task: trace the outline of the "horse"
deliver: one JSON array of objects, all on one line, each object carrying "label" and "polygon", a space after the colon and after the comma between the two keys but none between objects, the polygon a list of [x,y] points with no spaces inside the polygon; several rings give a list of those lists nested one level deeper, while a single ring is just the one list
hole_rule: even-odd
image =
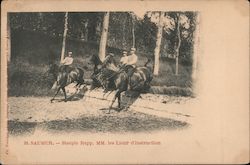
[{"label": "horse", "polygon": [[60,90],[60,89],[63,91],[64,95],[64,100],[66,103],[67,99],[65,88],[68,85],[74,82],[76,82],[77,83],[75,87],[79,88],[80,86],[84,84],[84,72],[81,68],[77,67],[69,67],[69,72],[67,73],[61,69],[59,68],[61,67],[56,64],[51,64],[49,68],[48,74],[49,73],[51,73],[55,79],[55,82],[52,88],[52,89],[56,89],[57,87],[57,90],[53,98],[50,100],[51,102],[52,103],[56,96]]},{"label": "horse", "polygon": [[153,75],[151,69],[146,65],[152,61],[148,58],[146,63],[145,63],[143,67],[137,67],[135,68],[133,73],[131,77],[130,84],[132,89],[135,91],[141,92],[149,90],[151,81],[152,81],[153,77]]},{"label": "horse", "polygon": [[100,72],[102,67],[102,62],[99,57],[99,56],[95,54],[91,56],[90,61],[88,64],[90,65],[93,64],[94,66],[93,70],[94,70],[91,76],[90,76],[92,80],[91,87],[90,86],[90,91],[91,91],[97,88],[102,87],[101,83],[98,81],[97,76]]},{"label": "horse", "polygon": [[[102,64],[96,62],[97,66],[102,65],[101,69],[97,70],[98,72],[95,73],[96,80],[95,81],[99,81],[99,84],[102,84],[102,81],[106,79],[107,80],[109,81],[108,86],[107,88],[106,86],[106,91],[115,91],[115,95],[109,107],[109,113],[116,99],[118,99],[118,107],[120,110],[121,106],[121,93],[127,91],[128,87],[129,79],[127,72],[127,69],[119,69],[114,62],[115,61],[113,57],[114,56],[108,55],[105,60]],[[145,64],[144,67],[139,67],[135,68],[133,73],[131,77],[130,86],[131,84],[131,90],[141,91],[146,89],[150,87],[150,82],[151,82],[153,78],[152,73],[151,73],[149,68],[147,68],[147,64],[150,62],[149,58],[148,60]],[[103,77],[103,79],[99,80],[98,79],[98,77]],[[93,57],[93,59],[97,60],[97,57]]]}]

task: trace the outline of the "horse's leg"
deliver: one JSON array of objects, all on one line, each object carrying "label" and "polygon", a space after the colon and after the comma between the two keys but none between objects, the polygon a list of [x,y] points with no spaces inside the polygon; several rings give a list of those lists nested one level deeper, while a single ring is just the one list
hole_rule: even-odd
[{"label": "horse's leg", "polygon": [[[103,101],[105,99],[105,95],[108,94],[107,96],[110,94],[109,91],[105,91],[103,94],[103,99],[102,97]],[[110,92],[112,92],[111,90]],[[107,97],[106,98],[107,100]]]},{"label": "horse's leg", "polygon": [[62,90],[64,94],[65,99],[63,100],[66,102],[67,102],[67,98],[66,94],[65,87],[62,87]]},{"label": "horse's leg", "polygon": [[121,93],[119,91],[118,98],[118,107],[120,110],[121,106]]},{"label": "horse's leg", "polygon": [[[90,98],[90,94],[92,90],[90,89],[88,89],[84,95],[86,101],[88,101]],[[88,100],[88,98],[89,98],[89,99]]]},{"label": "horse's leg", "polygon": [[104,95],[108,93],[103,93],[102,100],[106,99],[104,97],[106,96]]},{"label": "horse's leg", "polygon": [[60,90],[61,89],[60,86],[57,90],[57,91],[52,99],[50,100],[51,102],[51,104]]},{"label": "horse's leg", "polygon": [[77,81],[77,84],[74,86],[78,88],[82,85],[83,85],[84,82],[82,81]]},{"label": "horse's leg", "polygon": [[77,82],[77,83],[74,87],[78,88],[78,87],[80,83],[81,82]]},{"label": "horse's leg", "polygon": [[116,99],[120,94],[120,91],[118,89],[114,97],[113,98],[113,99],[109,108],[109,112],[107,113],[110,113],[112,107]]},{"label": "horse's leg", "polygon": [[113,92],[112,90],[107,94],[106,98],[107,100],[108,96]]},{"label": "horse's leg", "polygon": [[[87,101],[88,99],[87,98],[91,99],[90,98],[90,94],[92,90],[93,91],[95,88],[92,89],[91,87],[89,88],[87,88],[87,90],[84,95],[85,99],[83,100]],[[85,87],[87,86],[86,84]]]},{"label": "horse's leg", "polygon": [[68,100],[70,98],[71,99],[77,94],[80,89],[79,90],[80,87],[81,86],[77,87],[75,92],[70,96],[69,95]]},{"label": "horse's leg", "polygon": [[88,87],[88,91],[86,92],[88,92],[86,96],[88,97],[88,100],[90,100],[91,96],[91,92],[95,90],[97,88],[92,86],[92,84],[89,89]]},{"label": "horse's leg", "polygon": [[75,84],[76,92],[73,94],[76,94],[79,90],[80,86],[82,85],[81,82],[77,82],[76,86]]},{"label": "horse's leg", "polygon": [[127,111],[128,110],[131,99],[131,96],[127,96],[125,97],[129,97],[129,98],[126,104],[125,110]]},{"label": "horse's leg", "polygon": [[84,79],[82,78],[78,78],[77,83],[75,87],[76,87],[80,88],[82,84],[83,86],[84,83]]}]

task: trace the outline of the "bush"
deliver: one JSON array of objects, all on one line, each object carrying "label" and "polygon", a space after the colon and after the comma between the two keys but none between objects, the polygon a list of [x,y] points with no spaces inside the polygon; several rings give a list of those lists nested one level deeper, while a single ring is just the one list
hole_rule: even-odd
[{"label": "bush", "polygon": [[9,96],[31,96],[29,95],[38,96],[44,96],[50,94],[50,89],[54,81],[52,77],[47,75],[46,72],[48,68],[47,66],[35,66],[24,63],[16,62],[18,63],[13,63],[8,66],[8,92]]}]

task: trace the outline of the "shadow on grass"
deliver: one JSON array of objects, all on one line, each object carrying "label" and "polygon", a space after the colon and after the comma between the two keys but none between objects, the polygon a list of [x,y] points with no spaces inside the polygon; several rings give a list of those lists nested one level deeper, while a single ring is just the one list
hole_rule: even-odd
[{"label": "shadow on grass", "polygon": [[38,123],[34,122],[20,122],[16,120],[14,121],[8,121],[8,133],[11,135],[18,135],[29,134],[33,134],[35,130],[36,126],[37,128]]},{"label": "shadow on grass", "polygon": [[40,123],[29,122],[9,121],[8,126],[9,134],[15,136],[27,134],[33,134],[37,128],[50,132],[55,133],[83,132],[87,132],[96,133],[100,132],[119,133],[133,132],[132,133],[146,132],[148,133],[156,131],[166,131],[183,129],[189,127],[189,123],[178,121],[172,119],[159,117],[136,112],[126,111],[128,112],[124,112],[107,114],[104,113],[97,116],[91,115],[93,116],[82,116],[77,119],[54,120],[52,121],[38,122]]}]

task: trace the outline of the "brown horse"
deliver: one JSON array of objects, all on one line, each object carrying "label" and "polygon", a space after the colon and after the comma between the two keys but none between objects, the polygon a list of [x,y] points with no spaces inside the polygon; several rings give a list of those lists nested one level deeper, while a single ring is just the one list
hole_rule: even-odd
[{"label": "brown horse", "polygon": [[56,78],[55,82],[52,88],[53,89],[57,89],[57,90],[53,98],[50,100],[51,102],[52,103],[56,96],[60,90],[60,89],[63,91],[64,95],[64,100],[66,103],[67,99],[66,92],[65,90],[65,87],[71,83],[75,82],[77,83],[76,86],[77,88],[84,84],[84,78],[83,80],[84,75],[84,71],[80,68],[74,67],[70,67],[68,73],[64,71],[61,71],[63,70],[59,68],[61,67],[55,64],[52,64],[49,69],[49,73],[52,73],[54,77],[55,78]]},{"label": "brown horse", "polygon": [[[127,72],[129,70],[125,69],[121,69],[117,67],[114,61],[115,61],[113,56],[108,55],[105,61],[101,64],[101,69],[97,70],[95,74],[92,76],[96,78],[92,81],[96,84],[98,81],[100,86],[101,83],[102,85],[106,91],[115,91],[115,95],[109,107],[109,113],[116,99],[118,99],[118,108],[121,108],[121,93],[125,91],[127,91],[128,87],[129,79]],[[130,83],[131,89],[132,90],[140,92],[141,92],[150,88],[150,83],[152,80],[152,74],[149,68],[147,68],[147,64],[151,61],[149,59],[144,66],[145,67],[138,67],[134,69],[134,73],[132,74]],[[97,56],[95,56],[94,59],[97,59]],[[100,65],[96,62],[95,64]],[[104,83],[105,81],[109,83]]]}]

